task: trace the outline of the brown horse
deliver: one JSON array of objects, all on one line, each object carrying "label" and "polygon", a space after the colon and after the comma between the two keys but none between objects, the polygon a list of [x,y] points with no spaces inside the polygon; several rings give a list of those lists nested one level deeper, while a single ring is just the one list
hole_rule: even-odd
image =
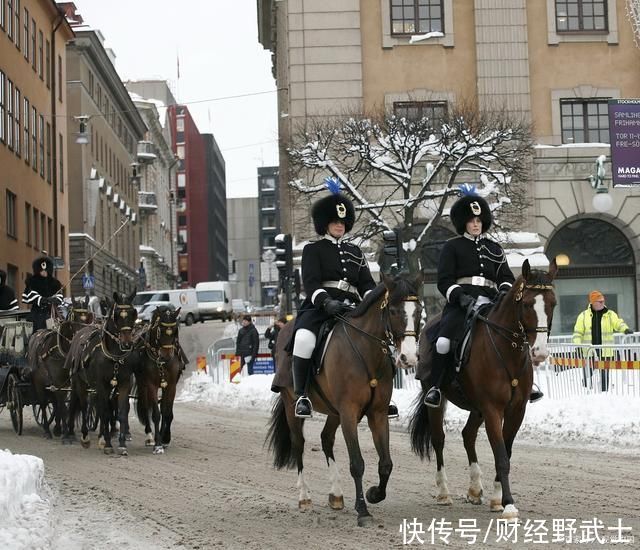
[{"label": "brown horse", "polygon": [[[369,503],[378,503],[386,497],[386,488],[393,467],[389,450],[389,428],[387,412],[393,390],[394,358],[406,366],[415,366],[417,361],[416,336],[419,332],[422,307],[418,292],[421,287],[421,277],[410,281],[405,277],[399,276],[393,279],[384,276],[384,282],[378,285],[353,312],[337,322],[327,346],[321,371],[311,381],[308,394],[316,411],[326,414],[327,419],[321,435],[322,445],[329,469],[331,481],[329,504],[332,509],[343,509],[344,503],[333,452],[336,430],[341,425],[348,450],[351,474],[355,482],[356,494],[355,508],[358,514],[358,525],[363,526],[372,523],[363,494],[362,479],[365,466],[358,440],[358,424],[363,416],[367,417],[379,459],[379,484],[368,489],[366,496]],[[294,417],[295,396],[290,375],[290,357],[284,349],[291,337],[294,323],[290,322],[280,332],[276,346],[276,359],[282,385],[274,384],[281,389],[273,408],[267,437],[269,448],[274,453],[274,465],[277,469],[298,467],[299,509],[308,509],[312,506],[303,470],[304,437],[303,432],[304,419]]]},{"label": "brown horse", "polygon": [[[70,379],[69,372],[65,367],[65,359],[70,347],[74,335],[81,328],[93,322],[93,314],[88,311],[86,302],[75,299],[65,321],[56,322],[53,329],[42,329],[33,334],[29,341],[27,356],[28,363],[33,370],[32,379],[32,384],[39,407],[33,407],[41,412],[37,418],[38,424],[42,427],[47,438],[53,438],[49,427],[55,416],[54,435],[59,436],[62,432],[61,424],[65,421],[66,407],[66,394],[70,387]],[[53,403],[53,414],[50,415],[49,404]]]},{"label": "brown horse", "polygon": [[[184,368],[184,364],[179,343],[179,309],[173,311],[166,306],[159,306],[153,313],[151,321],[136,345],[136,354],[132,354],[131,359],[135,364],[133,368],[136,378],[136,410],[139,421],[145,426],[146,446],[154,445],[153,454],[162,454],[171,441],[171,426],[173,418],[173,407],[177,384]],[[155,427],[152,432],[150,419]],[[159,401],[158,391],[162,393]]]},{"label": "brown horse", "polygon": [[[511,493],[509,478],[510,464],[513,443],[523,420],[533,381],[533,364],[543,361],[548,356],[547,341],[556,301],[552,283],[558,269],[554,259],[548,272],[531,271],[529,262],[525,259],[521,275],[508,293],[497,303],[486,317],[479,314],[468,360],[455,381],[443,384],[443,396],[459,407],[471,412],[462,433],[470,468],[470,485],[466,499],[474,504],[482,504],[483,487],[475,447],[478,429],[484,422],[495,460],[496,475],[490,505],[491,511],[502,512],[504,518],[518,518],[518,512]],[[438,488],[437,504],[451,505],[452,501],[448,489],[443,457],[445,435],[443,429],[444,399],[439,409],[426,407],[423,400],[429,388],[428,375],[431,346],[425,334],[437,319],[433,319],[423,331],[420,347],[420,358],[417,377],[422,380],[422,391],[418,398],[409,426],[412,448],[422,458],[429,457],[429,446],[433,445],[437,461],[436,484]]]}]

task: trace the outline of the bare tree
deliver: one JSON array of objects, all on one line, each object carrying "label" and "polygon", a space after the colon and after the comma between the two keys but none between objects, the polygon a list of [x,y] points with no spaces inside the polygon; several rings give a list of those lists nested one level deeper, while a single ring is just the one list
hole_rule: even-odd
[{"label": "bare tree", "polygon": [[626,0],[626,11],[628,19],[631,23],[634,34],[634,40],[637,47],[640,47],[640,0]]},{"label": "bare tree", "polygon": [[487,199],[494,212],[505,212],[505,216],[496,216],[496,227],[505,230],[522,218],[527,201],[526,192],[531,170],[532,146],[532,132],[530,124],[505,112],[483,111],[469,105],[459,105],[436,128],[430,119],[411,120],[389,114],[374,116],[354,116],[330,120],[307,120],[306,129],[297,134],[294,146],[289,149],[292,165],[300,171],[288,184],[303,195],[312,195],[323,189],[326,176],[339,180],[345,193],[353,200],[359,215],[359,236],[369,238],[385,230],[396,230],[406,254],[407,267],[414,272],[419,269],[418,260],[421,248],[440,217],[448,214],[447,199],[459,193],[458,184],[475,183],[477,193]]}]

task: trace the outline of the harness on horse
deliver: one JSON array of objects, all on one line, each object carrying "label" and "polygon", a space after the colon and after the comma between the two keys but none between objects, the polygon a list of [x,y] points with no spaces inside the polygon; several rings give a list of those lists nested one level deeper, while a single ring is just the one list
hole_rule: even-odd
[{"label": "harness on horse", "polygon": [[[177,321],[169,323],[158,320],[143,337],[143,343],[147,357],[153,361],[158,369],[161,382],[159,386],[163,389],[168,386],[165,374],[165,367],[168,361],[160,356],[160,349],[171,349],[177,352],[177,348],[174,335],[171,343],[159,345],[156,349],[149,341],[151,339],[153,331],[155,330],[155,340],[159,342],[163,331],[165,335],[170,336],[177,333]],[[144,338],[145,335],[149,338]]]}]

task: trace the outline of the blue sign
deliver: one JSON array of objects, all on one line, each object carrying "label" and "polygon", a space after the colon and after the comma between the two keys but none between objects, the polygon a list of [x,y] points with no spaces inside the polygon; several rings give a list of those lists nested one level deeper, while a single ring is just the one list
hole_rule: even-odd
[{"label": "blue sign", "polygon": [[270,374],[274,373],[274,365],[273,358],[269,356],[270,357],[257,357],[254,363],[253,370],[253,374]]},{"label": "blue sign", "polygon": [[82,278],[82,283],[83,289],[88,290],[94,289],[95,287],[95,279],[93,275],[83,275]]}]

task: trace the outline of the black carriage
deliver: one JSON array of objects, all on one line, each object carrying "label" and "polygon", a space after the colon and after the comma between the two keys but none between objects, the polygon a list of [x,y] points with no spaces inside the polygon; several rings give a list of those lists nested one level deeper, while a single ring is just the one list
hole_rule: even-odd
[{"label": "black carriage", "polygon": [[[28,341],[32,332],[32,323],[27,320],[29,312],[13,312],[9,314],[0,314],[0,413],[6,408],[9,414],[13,428],[17,435],[21,435],[23,427],[23,407],[31,405],[36,422],[41,426],[42,420],[42,409],[36,398],[34,389],[31,380],[31,369],[27,362]],[[52,413],[53,406],[48,403],[49,413]]]}]

